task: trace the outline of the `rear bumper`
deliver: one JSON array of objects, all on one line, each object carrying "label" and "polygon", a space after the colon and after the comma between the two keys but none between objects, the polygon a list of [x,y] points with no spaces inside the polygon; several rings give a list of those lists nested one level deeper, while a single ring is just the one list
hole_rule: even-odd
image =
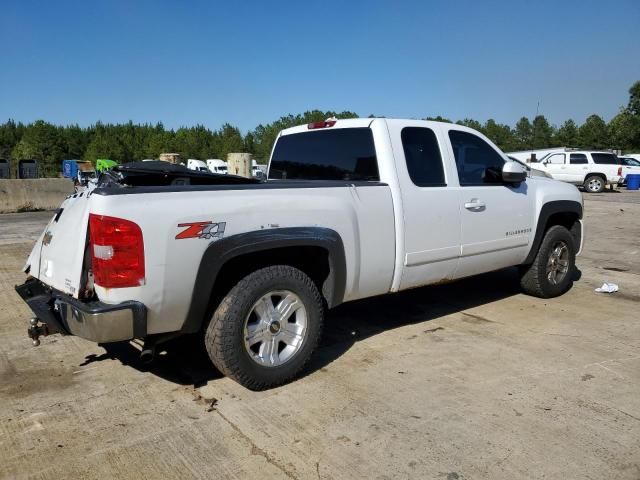
[{"label": "rear bumper", "polygon": [[84,302],[76,299],[54,289],[48,287],[37,280],[31,279],[24,284],[15,287],[18,293],[28,305],[39,320],[46,325],[47,334],[57,333],[74,335],[98,343],[106,343],[130,340],[134,338],[144,338],[146,334],[146,308],[142,303],[135,301],[129,301],[116,304],[106,304],[98,301]]}]

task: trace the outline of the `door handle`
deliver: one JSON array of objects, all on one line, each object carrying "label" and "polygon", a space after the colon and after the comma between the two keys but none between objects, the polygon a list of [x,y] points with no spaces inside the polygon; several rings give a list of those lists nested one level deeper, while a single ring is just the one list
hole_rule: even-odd
[{"label": "door handle", "polygon": [[483,210],[486,208],[486,204],[477,199],[474,198],[464,204],[464,207],[469,210]]}]

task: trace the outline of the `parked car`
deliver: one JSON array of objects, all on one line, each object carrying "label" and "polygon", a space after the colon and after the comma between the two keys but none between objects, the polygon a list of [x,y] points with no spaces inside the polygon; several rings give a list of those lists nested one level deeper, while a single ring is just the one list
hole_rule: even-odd
[{"label": "parked car", "polygon": [[560,296],[572,286],[575,258],[582,248],[582,196],[574,186],[539,176],[530,176],[521,164],[511,161],[483,134],[460,125],[427,121],[375,118],[317,122],[283,130],[277,138],[270,161],[268,181],[201,173],[161,162],[118,166],[102,175],[100,183],[86,194],[68,197],[46,227],[27,260],[24,270],[29,279],[15,289],[35,313],[28,332],[36,345],[42,335],[55,333],[72,334],[99,343],[139,339],[144,342],[143,357],[150,358],[159,343],[182,334],[200,333],[212,362],[220,371],[251,389],[265,389],[290,380],[303,368],[318,344],[326,309],[350,301],[453,280],[511,266],[519,266],[521,288],[528,294],[545,298]]},{"label": "parked car", "polygon": [[615,154],[610,152],[570,150],[561,152],[553,152],[540,159],[540,162],[530,162],[531,168],[543,171],[555,179],[581,186],[589,193],[598,193],[603,191],[606,185],[616,185],[622,180],[622,172],[621,163]]},{"label": "parked car", "polygon": [[623,156],[622,157],[618,157],[621,162],[622,166],[622,171],[623,177],[619,184],[622,185],[626,185],[626,176],[630,174],[640,174],[640,160],[634,159],[636,158]]}]

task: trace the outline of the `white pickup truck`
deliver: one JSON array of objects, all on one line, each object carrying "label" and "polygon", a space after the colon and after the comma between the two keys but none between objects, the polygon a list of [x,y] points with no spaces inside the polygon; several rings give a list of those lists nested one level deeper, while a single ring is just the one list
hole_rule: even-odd
[{"label": "white pickup truck", "polygon": [[603,191],[606,185],[616,185],[624,181],[622,163],[614,153],[603,151],[589,151],[568,150],[549,153],[537,162],[531,162],[530,166],[549,175],[554,179],[583,186],[586,192],[593,193],[599,193]]},{"label": "white pickup truck", "polygon": [[319,342],[325,310],[349,301],[452,280],[518,265],[524,292],[541,297],[560,296],[572,286],[575,258],[582,246],[582,196],[574,186],[543,177],[529,177],[524,166],[510,160],[482,134],[457,124],[395,119],[351,119],[313,123],[281,131],[274,146],[266,182],[190,171],[183,167],[151,162],[118,167],[102,175],[95,189],[68,197],[49,222],[26,262],[27,283],[15,288],[35,313],[28,332],[36,345],[40,336],[53,333],[72,334],[100,343],[138,339],[144,342],[143,354],[150,357],[158,343],[181,334],[200,333],[213,364],[221,371],[250,389],[264,389],[290,380],[302,369]]}]

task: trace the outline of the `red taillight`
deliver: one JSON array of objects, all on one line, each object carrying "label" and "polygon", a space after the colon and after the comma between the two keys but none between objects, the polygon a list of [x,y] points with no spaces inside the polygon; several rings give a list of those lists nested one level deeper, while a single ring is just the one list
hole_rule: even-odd
[{"label": "red taillight", "polygon": [[118,218],[100,215],[90,214],[89,220],[91,248],[94,280],[97,285],[108,288],[135,287],[144,284],[145,276],[144,246],[142,233],[139,226],[133,222]]},{"label": "red taillight", "polygon": [[622,167],[619,167],[618,170],[617,174],[618,176],[622,176]]},{"label": "red taillight", "polygon": [[307,125],[308,129],[315,129],[331,127],[335,125],[337,121],[333,120],[327,120],[329,121],[312,122]]}]

